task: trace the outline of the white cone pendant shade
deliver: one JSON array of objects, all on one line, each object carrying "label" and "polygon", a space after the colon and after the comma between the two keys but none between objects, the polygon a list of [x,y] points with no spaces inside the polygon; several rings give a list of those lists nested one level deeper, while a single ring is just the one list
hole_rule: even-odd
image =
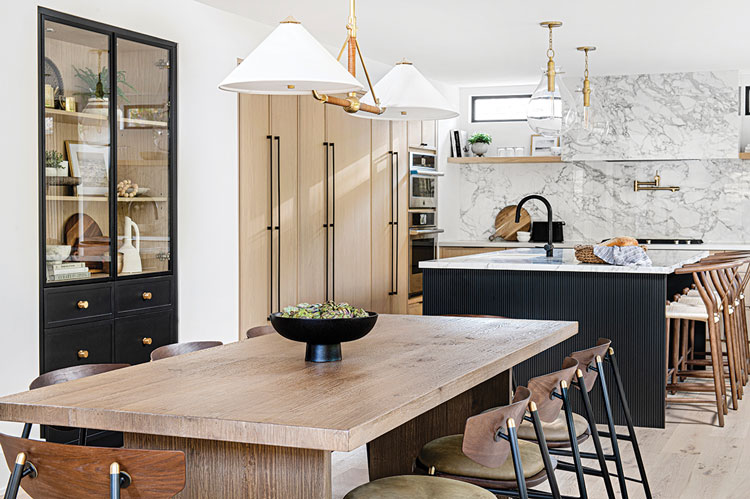
[{"label": "white cone pendant shade", "polygon": [[219,89],[244,93],[275,95],[303,95],[315,90],[321,93],[344,93],[362,90],[363,86],[298,22],[290,18],[283,22],[220,83]]},{"label": "white cone pendant shade", "polygon": [[[390,120],[436,120],[453,118],[460,114],[453,109],[445,98],[411,63],[403,62],[395,65],[374,87],[375,95],[380,101],[380,106],[387,108],[383,114],[377,115],[366,113],[358,113],[354,116],[371,119]],[[370,92],[361,99],[362,103],[376,105]]]}]

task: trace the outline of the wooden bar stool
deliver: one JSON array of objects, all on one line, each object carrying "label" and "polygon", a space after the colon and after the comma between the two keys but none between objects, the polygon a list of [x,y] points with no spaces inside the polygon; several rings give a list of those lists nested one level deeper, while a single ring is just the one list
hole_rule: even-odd
[{"label": "wooden bar stool", "polygon": [[[131,366],[128,364],[88,364],[86,365],[79,365],[60,369],[48,372],[34,379],[28,387],[32,390],[65,382],[83,378]],[[88,430],[83,428],[78,429],[78,437],[77,441],[65,442],[71,444],[86,445],[87,441]],[[22,438],[29,438],[32,427],[32,423],[26,423],[23,429]],[[56,426],[51,427],[59,431],[71,431],[76,429],[74,428]],[[121,434],[117,434],[121,436],[115,439],[115,446],[122,446],[122,441]]]},{"label": "wooden bar stool", "polygon": [[[556,463],[550,456],[546,446],[542,427],[536,405],[531,400],[532,394],[528,388],[521,386],[516,390],[512,405],[490,409],[467,419],[464,434],[441,437],[427,443],[420,451],[415,464],[416,472],[470,483],[484,488],[496,495],[506,495],[523,498],[534,497],[561,498],[554,473]],[[541,444],[519,441],[517,435],[517,422],[522,421],[528,408],[533,425],[539,433]],[[552,494],[529,489],[549,479]],[[561,397],[567,398],[567,388],[563,382]]]},{"label": "wooden bar stool", "polygon": [[497,499],[493,493],[481,487],[465,482],[440,477],[419,475],[402,475],[383,478],[366,483],[352,490],[344,496],[344,499],[473,499]]},{"label": "wooden bar stool", "polygon": [[186,472],[184,452],[178,451],[118,449],[96,447],[81,447],[37,441],[0,434],[0,442],[11,474],[5,494],[5,499],[15,499],[21,487],[33,498],[56,499],[109,497],[113,499],[119,499],[122,490],[125,497],[144,499],[173,497],[184,488]]},{"label": "wooden bar stool", "polygon": [[153,350],[150,357],[152,362],[154,361],[198,351],[223,345],[222,341],[195,341],[197,342],[176,343],[162,346]]}]

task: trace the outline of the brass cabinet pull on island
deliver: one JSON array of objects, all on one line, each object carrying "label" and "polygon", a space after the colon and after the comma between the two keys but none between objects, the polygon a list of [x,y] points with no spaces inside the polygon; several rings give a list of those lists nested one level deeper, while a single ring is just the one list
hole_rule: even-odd
[{"label": "brass cabinet pull on island", "polygon": [[88,350],[79,350],[77,353],[78,358],[80,359],[84,359],[88,358],[89,354]]},{"label": "brass cabinet pull on island", "polygon": [[152,293],[150,292],[143,292],[142,296],[143,300],[151,300],[152,298]]},{"label": "brass cabinet pull on island", "polygon": [[144,337],[142,340],[143,345],[151,345],[153,341],[152,338],[148,337]]},{"label": "brass cabinet pull on island", "polygon": [[80,309],[87,309],[89,305],[88,301],[82,300],[77,302],[77,307]]}]

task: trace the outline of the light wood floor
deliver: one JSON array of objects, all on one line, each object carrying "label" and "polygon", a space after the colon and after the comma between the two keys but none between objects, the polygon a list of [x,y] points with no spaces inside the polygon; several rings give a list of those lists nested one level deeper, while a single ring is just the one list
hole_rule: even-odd
[{"label": "light wood floor", "polygon": [[[636,429],[647,469],[653,497],[665,499],[742,499],[750,497],[750,399],[744,399],[737,411],[730,410],[725,419],[725,427],[721,428],[717,425],[715,413],[711,411],[711,406],[669,404],[667,412],[667,427],[663,429]],[[350,453],[333,453],[333,498],[340,499],[351,489],[367,481],[367,466],[365,446]],[[578,495],[574,473],[558,471],[557,476],[563,494]],[[606,494],[601,478],[586,476],[587,490],[592,499],[605,498]],[[637,477],[637,469],[629,442],[620,445],[624,455],[626,475]],[[645,498],[639,483],[628,484],[629,498]],[[593,452],[593,446],[589,440],[582,445],[582,449]],[[614,488],[619,491],[617,481],[613,477]],[[625,433],[627,429],[618,427],[618,433]],[[590,466],[597,467],[597,462],[591,461]],[[611,469],[614,473],[614,463],[610,463]]]}]

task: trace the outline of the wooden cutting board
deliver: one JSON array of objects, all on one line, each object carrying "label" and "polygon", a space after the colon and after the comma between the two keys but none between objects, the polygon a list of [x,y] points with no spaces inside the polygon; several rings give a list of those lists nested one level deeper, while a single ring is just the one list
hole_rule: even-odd
[{"label": "wooden cutting board", "polygon": [[517,241],[517,231],[529,231],[531,224],[531,218],[529,214],[525,209],[521,208],[521,214],[519,223],[515,223],[516,205],[509,205],[500,210],[495,219],[495,232],[489,239],[493,241],[498,238],[508,241]]},{"label": "wooden cutting board", "polygon": [[92,217],[84,213],[74,213],[66,222],[64,228],[65,244],[73,246],[72,253],[74,261],[84,261],[90,269],[102,268],[102,263],[105,253],[109,253],[109,238],[103,235],[101,228]]}]

